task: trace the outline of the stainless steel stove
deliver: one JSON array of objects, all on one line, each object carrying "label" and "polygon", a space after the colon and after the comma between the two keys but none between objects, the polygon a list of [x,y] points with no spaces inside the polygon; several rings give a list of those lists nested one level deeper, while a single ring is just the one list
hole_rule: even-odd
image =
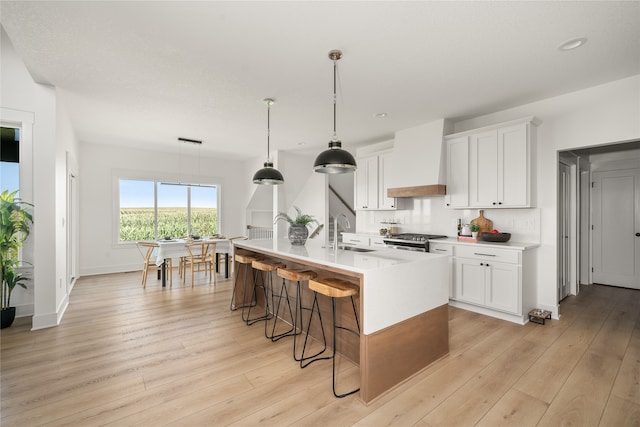
[{"label": "stainless steel stove", "polygon": [[433,239],[446,238],[446,235],[425,234],[409,233],[400,233],[402,234],[392,235],[383,239],[386,246],[390,248],[409,250],[425,252],[429,252],[429,239]]}]

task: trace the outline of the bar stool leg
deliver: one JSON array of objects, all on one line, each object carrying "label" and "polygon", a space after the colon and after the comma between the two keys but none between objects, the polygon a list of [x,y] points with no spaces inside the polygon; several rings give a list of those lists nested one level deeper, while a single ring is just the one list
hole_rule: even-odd
[{"label": "bar stool leg", "polygon": [[[267,320],[271,319],[269,300],[267,289],[267,282],[259,271],[255,270],[253,286],[252,293],[252,305],[248,305],[247,315],[246,320],[243,316],[243,319],[247,325],[251,325],[259,321]],[[256,306],[257,302],[257,287],[261,287],[263,291],[265,300],[265,315],[253,318],[250,317],[251,309]],[[260,277],[262,284],[258,285],[257,281],[258,277]],[[269,280],[271,276],[269,272],[264,273],[269,274],[268,278]]]},{"label": "bar stool leg", "polygon": [[[317,292],[314,292],[314,299],[310,311],[311,311],[306,331],[307,331],[303,345],[302,354],[299,360],[301,368],[305,368],[311,364],[320,360],[327,360],[331,358],[331,356],[320,357],[327,349],[326,337],[322,320],[322,318],[318,303]],[[317,313],[320,324],[322,335],[323,349],[312,355],[308,356],[305,355],[314,313]]]},{"label": "bar stool leg", "polygon": [[[271,292],[272,300],[272,307],[274,307],[273,318],[274,319],[270,334],[267,331],[268,322],[265,322],[265,336],[274,342],[287,336],[293,335],[296,322],[290,303],[288,292],[285,279],[283,279],[279,294]],[[292,321],[292,327],[287,331],[276,334],[276,329],[280,312],[281,303],[284,298],[286,301],[285,309],[288,308],[290,318]],[[277,305],[275,299],[275,298],[277,298]]]},{"label": "bar stool leg", "polygon": [[332,387],[334,396],[338,398],[342,398],[358,392],[360,387],[345,393],[339,394],[336,391],[336,341],[336,333],[338,329],[344,330],[354,334],[354,335],[359,336],[360,327],[355,304],[353,296],[350,297],[357,326],[357,331],[345,327],[337,324],[336,315],[336,298],[332,298],[332,306],[333,328],[333,353],[331,357],[332,359]]},{"label": "bar stool leg", "polygon": [[[230,311],[235,311],[240,308],[246,308],[246,303],[244,300],[241,306],[236,305],[235,300],[236,292],[238,284],[238,279],[239,275],[237,273],[234,279],[234,285],[232,291],[232,295],[230,305]],[[246,283],[248,271],[248,264],[241,264],[244,268],[244,288],[246,292]],[[255,301],[252,301],[252,304],[255,305]],[[246,293],[244,297],[246,300]]]}]

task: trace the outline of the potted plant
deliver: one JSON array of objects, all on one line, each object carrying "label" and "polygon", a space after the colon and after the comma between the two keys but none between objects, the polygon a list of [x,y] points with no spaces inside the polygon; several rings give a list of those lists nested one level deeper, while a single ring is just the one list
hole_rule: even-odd
[{"label": "potted plant", "polygon": [[478,234],[479,230],[480,232],[480,227],[478,224],[474,223],[473,223],[471,224],[470,225],[470,230],[473,238],[477,238]]},{"label": "potted plant", "polygon": [[10,302],[11,293],[17,285],[26,288],[25,281],[29,280],[20,270],[19,250],[28,236],[33,219],[28,209],[31,205],[16,198],[17,191],[10,192],[6,190],[0,193],[0,270],[2,283],[1,296],[2,328],[10,326],[15,318],[15,307],[11,307]]},{"label": "potted plant", "polygon": [[309,232],[308,228],[311,223],[319,223],[313,216],[307,214],[303,214],[300,208],[294,206],[297,215],[293,218],[286,213],[282,212],[278,213],[274,219],[274,223],[279,220],[283,220],[289,223],[288,237],[291,244],[294,245],[305,245]]}]

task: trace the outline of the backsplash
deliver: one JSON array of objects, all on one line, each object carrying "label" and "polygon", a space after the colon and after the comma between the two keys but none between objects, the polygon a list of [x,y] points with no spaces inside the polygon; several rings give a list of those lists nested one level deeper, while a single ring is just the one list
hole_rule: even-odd
[{"label": "backsplash", "polygon": [[[426,197],[420,198],[402,199],[403,209],[392,211],[356,211],[356,233],[378,234],[381,228],[388,228],[388,222],[395,222],[399,233],[407,232],[420,233],[445,234],[454,238],[457,234],[457,221],[459,217],[464,225],[479,216],[479,209],[450,209],[446,208],[442,197]],[[493,222],[494,228],[502,232],[508,232],[512,234],[511,240],[525,242],[540,242],[540,209],[536,208],[526,209],[484,209],[484,216]]]}]

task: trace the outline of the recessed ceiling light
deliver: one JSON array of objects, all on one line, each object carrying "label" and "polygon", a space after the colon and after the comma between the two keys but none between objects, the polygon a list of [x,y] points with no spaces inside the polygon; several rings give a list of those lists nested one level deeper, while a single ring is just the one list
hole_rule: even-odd
[{"label": "recessed ceiling light", "polygon": [[374,114],[374,117],[377,118],[383,118],[387,117],[387,113],[383,112],[382,113],[378,113]]},{"label": "recessed ceiling light", "polygon": [[580,38],[573,38],[566,41],[562,43],[558,46],[558,50],[565,51],[567,51],[575,49],[583,45],[587,42],[587,38],[582,37]]},{"label": "recessed ceiling light", "polygon": [[297,145],[299,146],[303,146],[307,143],[303,142],[298,142]]}]

